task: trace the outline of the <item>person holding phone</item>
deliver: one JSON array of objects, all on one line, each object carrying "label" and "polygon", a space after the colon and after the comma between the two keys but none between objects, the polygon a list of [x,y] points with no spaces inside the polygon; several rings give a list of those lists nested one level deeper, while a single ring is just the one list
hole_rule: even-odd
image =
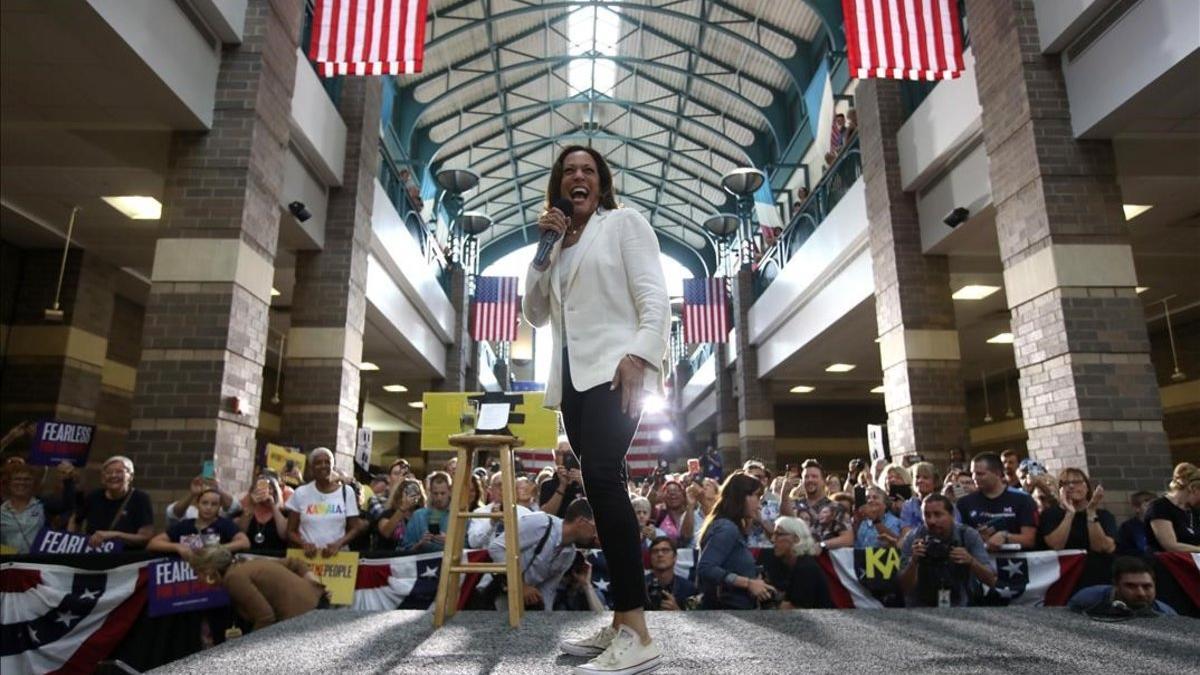
[{"label": "person holding phone", "polygon": [[862,549],[868,548],[895,547],[908,531],[901,522],[898,516],[892,514],[888,508],[888,494],[881,488],[873,486],[867,489],[866,503],[856,510],[854,518],[855,548]]},{"label": "person holding phone", "polygon": [[578,459],[571,449],[570,443],[565,440],[559,442],[555,452],[556,465],[553,476],[544,482],[539,489],[539,503],[540,511],[553,514],[561,518],[565,516],[566,509],[569,504],[584,495],[582,474]]},{"label": "person holding phone", "polygon": [[972,458],[971,469],[976,491],[960,498],[956,505],[963,524],[978,530],[983,537],[989,552],[1014,549],[1033,549],[1036,542],[1036,507],[1029,495],[1009,489],[1000,456],[993,453],[981,453]]},{"label": "person holding phone", "polygon": [[288,520],[287,516],[284,512],[284,504],[293,492],[290,488],[281,487],[277,479],[273,475],[263,472],[255,482],[250,491],[242,500],[242,512],[235,521],[240,530],[245,533],[250,543],[250,551],[280,551],[286,549]]},{"label": "person holding phone", "polygon": [[[909,468],[913,478],[913,485],[916,491],[910,490],[909,496],[903,504],[900,514],[901,521],[906,527],[915,528],[923,524],[923,500],[930,494],[935,492],[940,482],[940,478],[934,465],[929,462],[921,461]],[[955,522],[962,522],[956,510],[952,508],[951,513],[954,518]],[[896,492],[897,496],[902,496],[900,492]]]},{"label": "person holding phone", "polygon": [[399,548],[400,552],[407,554],[424,553],[439,551],[444,549],[448,524],[450,502],[452,486],[452,477],[443,471],[436,471],[428,476],[429,491],[428,498],[428,505],[415,511],[409,519],[403,539]]}]

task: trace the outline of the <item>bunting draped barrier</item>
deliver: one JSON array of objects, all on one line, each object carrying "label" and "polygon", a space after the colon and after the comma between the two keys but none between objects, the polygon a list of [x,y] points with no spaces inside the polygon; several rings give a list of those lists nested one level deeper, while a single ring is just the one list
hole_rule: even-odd
[{"label": "bunting draped barrier", "polygon": [[[97,661],[116,655],[144,670],[198,651],[200,616],[213,620],[213,612],[230,612],[227,607],[147,620],[148,591],[154,566],[170,558],[133,553],[112,555],[8,556],[0,566],[0,670],[6,673],[91,673]],[[1036,551],[1001,555],[997,560],[998,580],[995,588],[985,589],[985,604],[1062,606],[1079,587],[1105,580],[1087,579],[1083,573],[1089,558],[1083,551]],[[435,598],[442,553],[362,559],[358,567],[352,608],[358,610],[427,609]],[[889,597],[896,597],[900,560],[896,549],[840,549],[822,554],[818,560],[829,584],[834,604],[840,608],[882,608]],[[1151,557],[1158,581],[1158,597],[1185,615],[1200,616],[1200,554],[1168,553]],[[602,602],[609,604],[607,567],[599,550],[586,552],[593,567],[593,585]],[[695,580],[696,550],[680,549],[677,558],[676,573]],[[466,575],[461,596],[464,608],[475,587],[491,583],[491,575]],[[467,551],[470,562],[486,561],[486,550]],[[190,630],[198,635],[193,642],[179,638]]]}]

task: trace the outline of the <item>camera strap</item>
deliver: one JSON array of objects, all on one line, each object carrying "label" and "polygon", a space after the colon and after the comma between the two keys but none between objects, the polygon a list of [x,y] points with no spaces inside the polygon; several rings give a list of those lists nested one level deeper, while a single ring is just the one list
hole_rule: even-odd
[{"label": "camera strap", "polygon": [[543,550],[551,533],[553,525],[553,518],[547,513],[547,523],[546,528],[540,538],[535,547],[531,558],[522,571],[522,577],[524,577],[538,556]]}]

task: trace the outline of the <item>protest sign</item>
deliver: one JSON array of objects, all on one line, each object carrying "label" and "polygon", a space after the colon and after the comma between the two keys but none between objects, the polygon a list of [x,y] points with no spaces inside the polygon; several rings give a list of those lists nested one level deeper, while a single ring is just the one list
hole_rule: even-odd
[{"label": "protest sign", "polygon": [[92,425],[54,420],[44,420],[37,423],[27,463],[34,465],[51,466],[63,461],[67,461],[78,467],[85,466],[96,428]]},{"label": "protest sign", "polygon": [[111,539],[102,543],[99,547],[94,548],[88,545],[89,535],[47,529],[42,529],[35,538],[31,547],[31,553],[58,554],[81,554],[121,552],[125,544],[120,539]]},{"label": "protest sign", "polygon": [[228,594],[221,586],[208,584],[199,578],[189,563],[180,559],[169,559],[152,563],[149,570],[149,595],[148,616],[156,617],[217,607],[227,606],[230,602]]},{"label": "protest sign", "polygon": [[359,556],[357,552],[341,552],[329,558],[318,557],[306,558],[302,549],[288,549],[286,557],[299,559],[307,564],[311,570],[322,582],[329,592],[331,605],[349,605],[353,603]]},{"label": "protest sign", "polygon": [[372,453],[373,437],[373,432],[371,428],[364,427],[358,429],[355,458],[356,465],[365,472],[369,472]]},{"label": "protest sign", "polygon": [[295,449],[271,443],[266,443],[267,457],[267,467],[275,471],[278,475],[282,476],[285,471],[286,465],[289,460],[293,461],[297,469],[303,474],[306,462],[306,458],[304,454]]},{"label": "protest sign", "polygon": [[[481,395],[476,392],[438,392],[423,394],[424,409],[422,414],[421,447],[422,451],[443,451],[456,449],[447,442],[450,435],[474,431],[477,415],[469,398]],[[538,448],[552,448],[557,446],[558,434],[558,422],[556,412],[543,408],[544,392],[512,392],[512,396],[521,396],[522,402],[512,406],[508,428],[513,435],[522,439],[525,447]],[[523,420],[517,421],[518,416],[523,416]]]}]

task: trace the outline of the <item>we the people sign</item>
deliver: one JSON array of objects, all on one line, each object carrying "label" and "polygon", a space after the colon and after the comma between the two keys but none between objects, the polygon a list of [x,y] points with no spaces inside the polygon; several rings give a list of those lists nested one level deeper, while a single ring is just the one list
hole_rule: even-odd
[{"label": "we the people sign", "polygon": [[78,467],[85,466],[96,428],[92,425],[54,420],[42,420],[37,425],[28,460],[29,464],[48,466],[57,464],[62,461],[67,461]]}]

